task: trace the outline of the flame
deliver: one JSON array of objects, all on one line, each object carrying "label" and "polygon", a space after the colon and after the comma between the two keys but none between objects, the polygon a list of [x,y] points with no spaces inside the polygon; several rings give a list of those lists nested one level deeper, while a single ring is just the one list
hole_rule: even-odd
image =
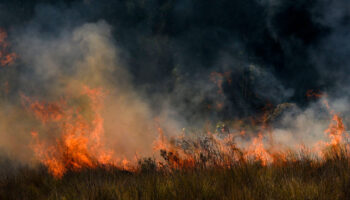
[{"label": "flame", "polygon": [[[23,103],[28,111],[32,113],[42,126],[39,130],[32,131],[32,147],[38,160],[42,162],[55,177],[61,177],[69,170],[77,171],[86,168],[94,168],[100,165],[112,165],[121,169],[131,171],[136,171],[137,167],[134,162],[122,157],[117,157],[113,151],[107,148],[104,139],[104,120],[101,114],[103,107],[103,100],[108,93],[100,88],[93,89],[83,85],[81,92],[75,97],[63,97],[57,101],[51,102],[38,101],[22,94]],[[285,163],[288,159],[289,150],[278,145],[274,141],[272,128],[268,124],[268,113],[273,106],[268,103],[260,120],[253,120],[252,124],[258,127],[256,135],[253,130],[245,130],[243,121],[238,121],[238,127],[222,134],[216,131],[212,133],[207,126],[207,134],[195,139],[189,139],[184,128],[178,136],[169,137],[159,118],[154,119],[158,133],[158,137],[153,143],[153,150],[160,155],[156,159],[158,168],[166,167],[171,170],[186,169],[192,169],[199,166],[208,167],[217,167],[230,168],[233,164],[241,161],[248,162],[252,160],[259,162],[263,166]],[[344,139],[346,135],[345,126],[341,117],[331,109],[326,99],[322,101],[332,117],[330,123],[324,133],[328,135],[329,141],[319,142],[315,152],[326,159],[322,149],[328,146],[337,147],[345,143]],[[238,147],[237,138],[247,141],[246,145]],[[305,145],[299,145],[299,151],[305,151]],[[73,103],[82,98],[86,100],[77,104]],[[295,157],[292,161],[296,161]]]},{"label": "flame", "polygon": [[[321,148],[319,147],[317,148],[322,150],[322,146],[330,146],[333,150],[339,150],[339,147],[345,143],[344,139],[347,137],[345,125],[344,126],[343,120],[338,113],[337,113],[333,110],[331,108],[326,98],[325,100],[324,98],[323,103],[332,117],[327,129],[324,132],[328,137],[330,141],[328,142],[322,142],[322,141],[317,145],[321,146]],[[326,156],[323,152],[319,150],[319,155]]]},{"label": "flame", "polygon": [[326,134],[328,134],[330,140],[329,145],[333,146],[337,146],[342,143],[343,136],[345,132],[345,126],[344,126],[342,118],[338,115],[337,114],[333,114],[332,120],[329,125],[328,127],[325,131]]},{"label": "flame", "polygon": [[[171,169],[186,169],[195,167],[195,160],[196,160],[193,154],[185,152],[185,150],[179,146],[178,146],[167,139],[164,134],[164,130],[161,127],[159,123],[159,119],[157,117],[155,120],[159,135],[157,140],[154,141],[153,146],[153,150],[155,151],[159,151],[164,160],[166,161]],[[176,139],[183,139],[183,134]]]},{"label": "flame", "polygon": [[[331,146],[334,150],[340,147],[340,145],[344,144],[344,137],[347,136],[345,130],[345,126],[342,119],[339,114],[338,114],[333,110],[331,108],[326,98],[322,101],[329,113],[332,117],[327,129],[323,132],[327,135],[330,140],[329,142],[320,141],[317,143],[315,148],[317,152],[320,156],[324,157],[325,155],[322,151],[324,148],[324,146]],[[323,92],[311,90],[308,90],[306,94],[307,98],[320,98],[327,97],[327,94],[323,93]]]},{"label": "flame", "polygon": [[307,98],[321,98],[327,96],[325,93],[318,91],[313,90],[311,89],[312,90],[307,90],[306,95]]},{"label": "flame", "polygon": [[48,167],[49,171],[56,177],[60,177],[68,170],[77,170],[86,167],[92,168],[100,164],[113,164],[112,159],[112,151],[106,150],[101,139],[104,133],[103,124],[103,120],[101,116],[100,111],[103,106],[102,103],[104,92],[100,89],[90,89],[84,85],[83,90],[79,96],[88,98],[91,117],[93,119],[86,119],[89,117],[83,115],[84,110],[75,107],[66,99],[62,99],[57,102],[43,102],[35,101],[28,97],[22,95],[23,102],[28,110],[32,112],[37,119],[42,122],[47,131],[46,134],[59,134],[54,141],[47,139],[48,135],[40,136],[44,132],[32,132],[33,143],[32,146],[35,153],[39,160]]},{"label": "flame", "polygon": [[15,53],[11,52],[9,52],[9,44],[6,40],[8,36],[6,32],[2,29],[0,27],[0,66],[4,67],[13,64],[17,56]]},{"label": "flame", "polygon": [[251,146],[249,146],[248,150],[246,153],[246,158],[248,159],[252,157],[253,158],[257,161],[261,161],[261,163],[264,167],[265,166],[272,161],[272,157],[271,156],[264,147],[263,140],[263,136],[260,132],[257,137],[253,139]]},{"label": "flame", "polygon": [[[204,147],[200,147],[200,144],[195,142],[192,146],[192,151],[170,142],[172,140],[178,140],[186,142],[186,138],[184,137],[168,140],[163,130],[158,123],[159,137],[155,144],[155,150],[161,150],[166,161],[177,167],[181,167],[185,161],[192,160],[192,163],[198,163],[198,159],[204,155],[204,160],[212,159],[211,161],[214,166],[230,167],[231,164],[241,160],[246,161],[255,160],[253,161],[258,161],[264,166],[271,164],[282,164],[288,161],[296,161],[296,157],[291,157],[291,150],[275,144],[272,129],[268,124],[268,112],[271,111],[272,105],[268,104],[264,109],[265,113],[261,116],[261,120],[253,120],[252,124],[261,124],[257,136],[250,136],[253,134],[247,134],[247,130],[239,128],[237,132],[227,132],[222,140],[219,133],[212,134],[209,130],[208,133],[208,137],[211,145]],[[332,117],[330,123],[324,133],[328,135],[329,141],[321,141],[314,147],[314,152],[322,158],[326,159],[325,155],[323,152],[327,146],[331,146],[333,149],[341,145],[345,144],[344,138],[347,136],[345,130],[346,129],[342,119],[339,114],[335,113],[330,107],[327,100],[323,99],[322,101],[326,107],[331,117]],[[235,140],[237,137],[250,139],[247,148],[242,147],[238,148]],[[306,148],[303,144],[297,146],[295,150],[302,152],[305,152]],[[319,98],[327,96],[323,93],[312,93],[313,96]]]}]

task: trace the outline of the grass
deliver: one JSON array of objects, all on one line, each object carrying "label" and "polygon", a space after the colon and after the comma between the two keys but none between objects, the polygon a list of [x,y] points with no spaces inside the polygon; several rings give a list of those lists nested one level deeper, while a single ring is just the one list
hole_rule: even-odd
[{"label": "grass", "polygon": [[228,167],[197,165],[193,167],[179,170],[166,167],[158,168],[152,159],[140,160],[138,172],[128,172],[109,166],[102,166],[92,169],[87,168],[77,171],[69,171],[60,179],[51,176],[45,166],[30,167],[18,164],[6,158],[2,159],[0,165],[0,199],[89,199],[350,199],[350,173],[349,156],[330,150],[324,160],[311,159],[307,156],[302,155],[297,159],[264,166],[259,162],[238,161],[233,163]]}]

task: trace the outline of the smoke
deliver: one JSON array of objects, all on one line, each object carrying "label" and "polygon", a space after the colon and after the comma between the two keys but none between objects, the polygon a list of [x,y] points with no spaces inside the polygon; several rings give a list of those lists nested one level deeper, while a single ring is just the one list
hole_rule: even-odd
[{"label": "smoke", "polygon": [[[65,29],[53,37],[37,32],[25,33],[18,33],[13,48],[18,54],[25,68],[17,78],[19,90],[24,93],[42,101],[54,102],[63,97],[73,96],[79,93],[84,84],[92,88],[102,88],[107,94],[102,115],[104,120],[106,143],[119,157],[132,158],[136,154],[151,155],[152,145],[157,132],[154,128],[153,116],[148,106],[135,92],[130,82],[130,76],[118,57],[118,50],[111,36],[111,28],[105,21],[99,21],[95,23],[86,23],[70,30]],[[27,111],[23,110],[23,106],[6,101],[2,103],[10,107],[8,112],[2,111],[2,119],[1,132],[5,142],[1,146],[10,151],[17,156],[24,157],[31,143],[30,132],[38,129],[39,125]],[[54,140],[60,136],[55,132],[46,131],[42,133],[47,138]]]},{"label": "smoke", "polygon": [[224,0],[219,2],[191,0],[143,1],[132,0],[124,1],[39,1],[0,1],[0,27],[7,29],[12,50],[18,54],[18,59],[13,66],[1,69],[1,85],[8,81],[10,92],[3,95],[0,128],[2,141],[0,146],[24,159],[29,157],[30,131],[41,125],[22,107],[20,93],[45,101],[55,101],[63,97],[76,95],[83,84],[93,88],[104,88],[107,92],[103,113],[107,145],[118,154],[129,158],[141,152],[151,156],[152,144],[157,134],[155,123],[160,123],[165,131],[171,135],[176,135],[185,127],[202,127],[206,124],[260,116],[268,103],[274,107],[287,102],[297,104],[290,112],[282,113],[273,133],[277,143],[289,146],[302,143],[312,144],[324,136],[323,132],[329,119],[321,100],[308,99],[305,94],[310,89],[326,92],[331,108],[346,115],[348,111],[348,64],[349,36],[346,28],[349,23],[349,9],[345,0],[337,2],[322,0],[312,2],[303,0],[289,2],[281,0],[259,0],[236,1]]}]

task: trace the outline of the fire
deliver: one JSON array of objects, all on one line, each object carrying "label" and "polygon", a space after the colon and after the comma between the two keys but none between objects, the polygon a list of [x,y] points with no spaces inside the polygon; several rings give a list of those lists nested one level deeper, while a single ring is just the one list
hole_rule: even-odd
[{"label": "fire", "polygon": [[[113,151],[108,149],[104,141],[104,120],[101,114],[103,107],[103,100],[107,94],[104,90],[90,88],[84,85],[81,92],[75,97],[63,97],[57,101],[52,102],[38,101],[22,94],[23,103],[28,111],[33,114],[42,125],[40,129],[32,132],[32,147],[38,160],[42,162],[55,177],[61,177],[69,170],[79,170],[85,168],[94,168],[100,165],[111,165],[129,171],[136,171],[137,165],[124,157],[117,157]],[[275,144],[272,129],[268,124],[268,111],[271,111],[272,105],[268,105],[260,120],[254,120],[253,126],[258,127],[256,134],[251,130],[245,130],[243,121],[238,121],[239,127],[228,131],[217,131],[211,132],[207,127],[207,134],[193,139],[186,136],[184,128],[181,135],[171,137],[167,137],[166,129],[162,128],[161,120],[156,118],[155,123],[159,136],[153,143],[153,151],[161,156],[156,158],[158,168],[166,167],[171,170],[186,169],[192,169],[197,166],[229,168],[233,164],[241,161],[246,162],[259,162],[263,166],[283,163],[287,161],[289,150]],[[340,115],[331,110],[327,100],[322,100],[332,117],[329,127],[323,132],[328,135],[330,141],[319,142],[320,146],[316,151],[317,155],[325,156],[321,150],[328,146],[336,147],[344,143],[345,131],[345,126]],[[237,137],[248,142],[243,146],[237,145]],[[304,145],[300,145],[300,150],[306,149]],[[88,100],[80,102],[76,99],[83,99]]]},{"label": "fire", "polygon": [[[91,89],[85,86],[79,97],[87,97],[89,101],[88,107],[90,110],[88,114],[92,115],[91,119],[81,114],[86,110],[72,106],[68,99],[62,99],[57,102],[41,102],[33,100],[30,98],[22,95],[23,102],[27,109],[34,114],[37,119],[42,122],[46,132],[32,132],[33,143],[32,146],[36,155],[41,162],[48,167],[49,171],[56,177],[60,177],[68,170],[77,170],[86,167],[95,167],[100,164],[112,164],[112,151],[105,149],[102,139],[104,133],[103,124],[103,119],[101,116],[100,111],[103,106],[102,103],[104,94],[101,89]],[[54,134],[60,135],[53,140],[46,139],[55,135]],[[40,136],[43,134],[51,134],[47,135]]]},{"label": "fire", "polygon": [[[323,146],[329,146],[334,150],[338,151],[341,146],[345,144],[345,140],[344,142],[345,137],[347,137],[345,125],[344,126],[343,120],[338,113],[337,113],[333,110],[331,108],[326,98],[325,100],[324,98],[323,103],[332,117],[327,129],[324,132],[328,137],[331,140],[328,142],[319,142],[319,145],[321,145],[321,150]],[[322,93],[316,96],[316,97],[320,98],[327,95]],[[319,155],[325,156],[324,151],[323,153],[322,150],[319,153]]]},{"label": "fire", "polygon": [[248,159],[252,157],[253,158],[257,161],[261,161],[261,164],[264,166],[268,164],[269,163],[271,163],[272,159],[271,155],[268,153],[264,147],[263,140],[263,136],[260,132],[257,137],[253,139],[251,146],[249,146],[248,150],[246,153],[246,158]]},{"label": "fire", "polygon": [[[209,145],[201,146],[201,142],[187,141],[186,137],[174,138],[170,140],[181,141],[187,144],[187,147],[185,147],[172,143],[167,139],[163,130],[159,127],[159,137],[155,144],[155,150],[160,150],[166,161],[177,167],[181,167],[186,161],[190,160],[194,163],[202,162],[203,159],[208,166],[208,159],[212,159],[211,164],[215,166],[228,167],[233,163],[243,160],[246,162],[249,161],[255,161],[259,162],[264,166],[271,164],[275,164],[279,165],[288,161],[296,161],[296,159],[289,148],[281,146],[274,142],[273,130],[268,123],[268,113],[271,109],[272,105],[268,105],[265,109],[264,107],[265,112],[261,117],[262,119],[253,121],[259,128],[256,136],[251,136],[255,133],[247,133],[247,130],[240,128],[235,132],[218,132],[214,133],[208,132],[207,141]],[[323,153],[328,145],[334,149],[339,147],[345,143],[344,139],[346,136],[345,126],[342,119],[339,114],[335,113],[330,107],[327,100],[323,99],[322,101],[326,107],[329,113],[332,117],[327,129],[323,132],[328,135],[329,141],[319,141],[313,152],[325,159],[326,154]],[[249,139],[249,143],[246,145],[239,148],[236,143],[236,139],[237,137]],[[296,152],[305,152],[306,147],[302,144],[295,147]],[[312,92],[310,95],[318,98],[325,97],[325,94]],[[188,146],[192,142],[192,146],[188,147]]]},{"label": "fire", "polygon": [[322,92],[313,90],[307,90],[306,95],[307,98],[319,98],[324,97],[327,95],[323,93]]},{"label": "fire", "polygon": [[[186,153],[185,149],[168,140],[166,136],[164,135],[164,131],[161,127],[159,123],[159,119],[155,119],[158,130],[159,135],[157,140],[153,143],[153,149],[155,152],[159,151],[161,155],[161,156],[168,164],[171,169],[186,169],[195,167],[195,155],[187,152]],[[177,138],[180,142],[183,138],[184,139],[182,135]]]},{"label": "fire", "polygon": [[324,132],[326,135],[327,133],[329,138],[331,141],[326,145],[330,145],[334,147],[339,146],[342,142],[343,137],[345,133],[345,126],[344,126],[342,118],[338,115],[340,114],[335,113],[335,111],[331,109],[327,100],[324,100],[323,102],[326,107],[331,115],[332,115],[332,119],[328,127]]},{"label": "fire", "polygon": [[345,132],[345,126],[344,126],[342,118],[338,115],[337,114],[333,114],[332,120],[330,124],[329,125],[328,129],[325,130],[325,133],[328,134],[330,140],[329,145],[333,146],[337,146],[342,143],[343,136]]},{"label": "fire", "polygon": [[345,126],[341,117],[332,110],[330,110],[329,106],[327,101],[324,101],[324,102],[330,113],[332,117],[327,129],[324,132],[327,136],[329,139],[329,141],[319,141],[314,148],[314,150],[317,154],[320,157],[326,159],[329,155],[329,151],[330,151],[337,154],[341,153],[345,147],[345,151],[349,149],[349,144],[344,139],[349,137],[348,136],[345,130],[346,130]]},{"label": "fire", "polygon": [[13,64],[13,63],[17,57],[17,56],[15,53],[11,52],[9,52],[9,44],[6,40],[8,36],[6,32],[4,30],[0,29],[0,66],[4,67]]},{"label": "fire", "polygon": [[[332,116],[331,121],[327,128],[324,132],[328,137],[331,140],[328,142],[324,142],[322,141],[318,142],[316,148],[318,152],[319,150],[318,154],[324,156],[324,154],[322,150],[324,146],[330,146],[334,149],[341,147],[339,146],[343,144],[344,144],[344,137],[347,136],[345,130],[345,126],[342,119],[339,114],[338,114],[333,110],[331,108],[327,100],[328,99],[323,99],[323,103],[327,109],[330,115]],[[320,98],[327,97],[327,94],[324,93],[319,91],[317,92],[313,90],[308,90],[306,94],[307,98],[315,98],[319,99]]]}]

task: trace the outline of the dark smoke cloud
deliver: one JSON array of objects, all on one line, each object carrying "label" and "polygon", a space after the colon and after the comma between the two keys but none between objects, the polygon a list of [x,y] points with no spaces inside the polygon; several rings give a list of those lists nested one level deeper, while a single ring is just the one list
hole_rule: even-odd
[{"label": "dark smoke cloud", "polygon": [[[348,64],[349,35],[347,29],[349,22],[349,6],[346,0],[334,1],[320,0],[316,1],[298,0],[294,1],[278,0],[221,0],[217,1],[205,0],[152,0],[148,1],[136,0],[119,1],[95,0],[74,1],[70,0],[52,1],[47,0],[27,1],[21,0],[0,2],[0,3],[1,16],[0,25],[9,31],[14,43],[19,42],[17,35],[26,35],[26,37],[54,39],[61,37],[62,33],[71,31],[85,23],[94,23],[102,19],[111,27],[112,43],[120,49],[119,62],[126,66],[131,82],[138,94],[142,95],[155,112],[161,113],[166,108],[174,111],[173,115],[186,121],[193,122],[203,119],[221,120],[248,116],[260,111],[267,103],[278,104],[286,102],[293,102],[304,108],[309,102],[305,96],[307,89],[321,90],[329,92],[338,90],[347,83]],[[32,76],[31,83],[25,84],[28,89],[40,84],[44,90],[47,81],[35,75],[34,71],[18,61],[20,65],[17,69],[24,82],[29,82],[28,77]],[[209,80],[211,72],[230,73],[231,83],[224,81],[222,86],[223,94],[217,94],[217,86]],[[223,104],[223,109],[207,109],[208,105],[214,106],[218,102]],[[19,83],[18,90],[22,89],[24,83]],[[69,62],[69,56],[64,61]]]}]

